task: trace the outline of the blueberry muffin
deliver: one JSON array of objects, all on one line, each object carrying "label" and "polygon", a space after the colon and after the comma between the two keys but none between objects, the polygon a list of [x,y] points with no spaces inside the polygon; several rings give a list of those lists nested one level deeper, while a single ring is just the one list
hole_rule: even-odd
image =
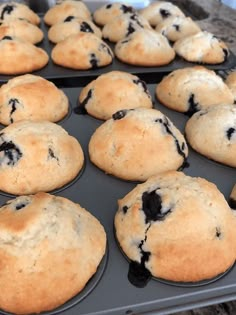
[{"label": "blueberry muffin", "polygon": [[24,120],[16,122],[1,130],[0,137],[0,190],[12,194],[19,195],[30,194],[42,191],[50,191],[63,186],[73,180],[79,173],[83,165],[84,159],[83,152],[79,143],[75,138],[71,136],[60,126],[51,122],[41,121],[33,121]]},{"label": "blueberry muffin", "polygon": [[177,16],[184,16],[184,14],[177,6],[170,2],[164,1],[156,1],[151,3],[146,7],[144,9],[140,10],[140,14],[149,21],[149,22],[152,26],[156,26],[163,21],[170,17]]},{"label": "blueberry muffin", "polygon": [[138,185],[122,199],[118,201],[119,208],[115,216],[115,230],[117,239],[121,248],[131,261],[130,266],[130,279],[139,273],[144,274],[146,278],[152,276],[170,281],[187,282],[195,282],[213,278],[224,272],[234,264],[236,256],[235,247],[235,231],[233,221],[234,217],[224,197],[214,184],[202,178],[196,178],[185,175],[181,172],[171,171],[150,178],[147,182]]},{"label": "blueberry muffin", "polygon": [[41,77],[29,74],[16,77],[10,80],[5,84],[2,85],[0,89],[0,123],[7,125],[14,122],[25,119],[34,120],[47,120],[52,122],[56,122],[62,119],[68,112],[69,102],[67,97],[62,90],[58,89],[53,83]]},{"label": "blueberry muffin", "polygon": [[195,35],[190,35],[176,41],[173,47],[178,55],[187,61],[192,62],[211,64],[218,64],[222,63],[226,61],[229,55],[229,51],[227,45],[221,40],[220,40],[215,36],[208,32],[204,31],[194,34]]},{"label": "blueberry muffin", "polygon": [[13,2],[4,3],[0,5],[0,20],[9,21],[9,20],[18,18],[27,20],[28,21],[33,24],[38,25],[40,22],[40,17],[32,10],[26,5],[21,3],[12,1]]},{"label": "blueberry muffin", "polygon": [[141,80],[136,76],[129,73],[118,71],[112,71],[105,74],[101,75],[96,79],[91,82],[81,90],[79,97],[79,110],[89,114],[99,119],[107,120],[111,118],[113,114],[119,110],[143,107],[150,108],[152,107],[152,101],[151,96],[144,81]]},{"label": "blueberry muffin", "polygon": [[216,106],[206,108],[193,115],[187,122],[185,131],[187,139],[192,148],[201,154],[211,159],[236,168],[236,106],[232,105],[221,104]]},{"label": "blueberry muffin", "polygon": [[175,170],[184,165],[188,154],[188,148],[184,138],[181,133],[166,116],[159,111],[154,109],[140,108],[139,109],[121,110],[113,114],[112,118],[103,123],[94,133],[91,138],[89,144],[89,151],[90,159],[95,165],[109,174],[125,180],[143,181],[155,174],[168,170]]},{"label": "blueberry muffin", "polygon": [[63,21],[69,16],[72,16],[81,18],[87,20],[91,20],[91,14],[88,8],[84,2],[83,1],[67,0],[59,4],[52,7],[48,10],[44,16],[44,21],[47,25],[51,25],[50,26]]},{"label": "blueberry muffin", "polygon": [[234,96],[235,104],[236,102],[236,71],[232,72],[227,76],[227,77],[225,82],[233,94]]},{"label": "blueberry muffin", "polygon": [[1,57],[0,70],[0,74],[12,75],[23,74],[35,71],[40,69],[47,65],[49,58],[46,52],[42,49],[26,41],[21,39],[8,36],[4,36],[0,41],[0,53]]},{"label": "blueberry muffin", "polygon": [[51,27],[48,32],[48,37],[51,42],[56,43],[57,43],[65,39],[71,35],[73,35],[79,33],[79,32],[92,33],[99,37],[100,38],[102,37],[102,33],[100,29],[91,21],[82,19],[71,16],[69,16],[62,22],[57,23],[52,26]]},{"label": "blueberry muffin", "polygon": [[233,96],[231,92],[220,76],[216,75],[214,71],[205,68],[201,66],[197,66],[193,67],[189,67],[175,70],[163,78],[156,88],[156,95],[158,100],[164,105],[174,110],[185,113],[191,116],[194,113],[206,107],[222,103],[226,103],[233,104],[234,100]]},{"label": "blueberry muffin", "polygon": [[117,42],[115,46],[115,54],[118,59],[123,62],[129,64],[140,66],[145,66],[149,67],[165,65],[170,63],[175,57],[175,53],[173,49],[170,45],[167,39],[163,35],[159,34],[153,30],[146,29],[142,29],[132,33],[128,36]]},{"label": "blueberry muffin", "polygon": [[168,18],[159,23],[158,24],[155,29],[158,32],[165,36],[172,42],[174,42],[178,40],[187,36],[195,34],[201,31],[201,30],[197,23],[193,21],[190,17],[178,16],[172,16]]},{"label": "blueberry muffin", "polygon": [[106,246],[106,235],[103,227],[99,221],[90,213],[79,205],[65,198],[41,192],[35,195],[21,196],[9,201],[0,208],[0,258],[2,262],[0,280],[4,285],[1,291],[0,302],[0,309],[15,314],[34,314],[55,309],[63,304],[83,290],[86,284],[95,273],[104,255]]},{"label": "blueberry muffin", "polygon": [[113,53],[108,45],[103,41],[95,35],[91,33],[80,32],[80,33],[70,36],[64,40],[58,43],[52,50],[51,56],[54,63],[61,66],[68,68],[80,70],[94,69],[108,65],[113,62]]},{"label": "blueberry muffin", "polygon": [[134,8],[131,6],[126,5],[119,2],[112,2],[114,3],[109,3],[98,8],[93,14],[93,18],[96,24],[103,26],[108,23],[112,21],[118,16],[131,13],[131,14],[136,12]]},{"label": "blueberry muffin", "polygon": [[119,16],[115,18],[104,26],[102,30],[102,35],[104,39],[107,39],[112,42],[117,42],[125,37],[129,36],[129,35],[138,30],[146,28],[151,30],[151,27],[147,20],[140,15],[136,13],[131,13],[129,14],[124,14]]},{"label": "blueberry muffin", "polygon": [[26,20],[20,19],[12,19],[14,20],[9,20],[0,22],[0,39],[4,37],[5,36],[16,37],[24,40],[29,42],[33,44],[36,44],[42,41],[44,35],[41,29],[37,26],[31,23]]}]

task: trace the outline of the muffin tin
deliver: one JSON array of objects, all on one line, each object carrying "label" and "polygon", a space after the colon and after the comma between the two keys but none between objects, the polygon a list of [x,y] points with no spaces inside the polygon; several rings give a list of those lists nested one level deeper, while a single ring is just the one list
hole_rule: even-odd
[{"label": "muffin tin", "polygon": [[[155,310],[155,314],[167,314],[172,312],[225,301],[236,298],[236,265],[224,275],[214,281],[206,281],[202,283],[184,286],[151,279],[145,288],[138,288],[131,284],[127,277],[129,264],[116,242],[113,229],[113,221],[117,208],[117,200],[121,198],[134,188],[137,183],[124,181],[106,174],[91,163],[88,156],[88,142],[95,129],[103,122],[88,115],[77,115],[74,110],[77,106],[77,98],[82,88],[63,88],[69,98],[72,109],[71,115],[59,123],[64,128],[79,141],[85,154],[85,169],[79,178],[56,194],[67,198],[80,204],[98,218],[105,228],[108,240],[108,246],[107,253],[98,272],[89,282],[82,292],[57,310],[44,314],[53,314],[58,313],[68,315],[116,315],[145,314]],[[190,149],[188,160],[190,166],[183,170],[186,174],[203,177],[217,185],[219,189],[228,199],[236,179],[236,169],[209,160]],[[188,118],[184,114],[175,112],[161,105],[155,100],[154,107],[160,110],[169,117],[182,132]],[[154,95],[156,84],[148,84],[148,88],[154,100]],[[1,193],[0,198],[1,205],[11,198]]]},{"label": "muffin tin", "polygon": [[[100,69],[84,71],[77,71],[64,68],[54,65],[51,60],[45,68],[33,73],[51,80],[61,86],[68,86],[63,88],[70,101],[70,114],[64,119],[58,123],[80,142],[85,155],[85,163],[83,171],[78,178],[58,191],[52,193],[69,199],[80,204],[98,218],[105,228],[108,240],[106,253],[95,275],[88,283],[82,292],[56,310],[43,313],[48,315],[60,313],[66,315],[103,315],[166,314],[235,299],[236,295],[236,266],[234,266],[222,276],[199,283],[185,285],[151,279],[144,288],[138,288],[131,284],[127,278],[129,263],[121,251],[115,239],[113,225],[114,216],[117,210],[117,200],[123,197],[136,186],[137,182],[130,182],[121,180],[106,174],[91,163],[88,154],[88,143],[91,136],[96,129],[103,122],[88,115],[80,115],[76,114],[78,96],[83,86],[94,78],[103,73],[114,70],[126,71],[137,75],[148,82],[154,82],[155,84],[148,84],[148,88],[155,102],[154,107],[167,115],[182,132],[188,117],[181,113],[175,112],[159,104],[155,98],[155,92],[156,83],[167,73],[176,69],[194,65],[177,58],[167,66],[153,68],[137,67],[126,65],[115,59],[111,65]],[[190,149],[188,160],[189,166],[183,170],[187,175],[203,177],[216,184],[227,200],[236,181],[236,169],[211,161]],[[208,67],[215,70],[225,70],[236,66],[236,58],[232,53],[229,58],[224,64]],[[42,20],[41,25],[46,37],[39,46],[45,49],[49,54],[53,46],[47,39],[47,29]],[[0,205],[13,197],[0,192]],[[86,1],[92,11],[104,3]],[[6,82],[11,76],[0,76],[0,82]],[[0,314],[10,314],[1,311]]]},{"label": "muffin tin", "polygon": [[[115,70],[126,71],[134,74],[141,75],[145,79],[153,75],[158,76],[163,73],[167,73],[179,68],[181,68],[196,65],[196,63],[188,62],[176,55],[175,59],[170,64],[158,67],[146,67],[129,65],[121,62],[115,57],[112,63],[105,67],[87,70],[75,70],[59,66],[53,63],[50,56],[51,55],[51,51],[54,46],[48,39],[47,35],[49,27],[44,23],[43,19],[44,13],[39,13],[41,20],[40,28],[41,28],[44,34],[44,39],[38,46],[44,49],[49,54],[49,61],[47,65],[40,70],[33,72],[33,74],[52,80],[57,84],[68,86],[72,86],[85,84],[91,80],[92,78],[107,72]],[[236,64],[236,57],[231,51],[230,54],[226,61],[217,65],[205,65],[207,68],[217,70],[225,70],[234,67]],[[110,1],[89,1],[84,1],[92,13],[95,9]],[[0,84],[7,81],[13,76],[7,75],[0,75]],[[107,42],[112,49],[114,52],[114,43]],[[191,12],[185,11],[185,15],[192,16]]]}]

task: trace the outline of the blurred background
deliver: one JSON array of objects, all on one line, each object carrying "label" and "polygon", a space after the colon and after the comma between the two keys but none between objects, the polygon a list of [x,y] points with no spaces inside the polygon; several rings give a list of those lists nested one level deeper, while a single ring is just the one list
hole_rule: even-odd
[{"label": "blurred background", "polygon": [[[15,2],[19,2],[24,3],[30,6],[34,11],[39,12],[44,12],[48,10],[51,7],[64,1],[66,0],[14,0]],[[98,3],[119,2],[127,3],[131,4],[138,9],[138,8],[142,8],[147,6],[150,2],[153,2],[153,0],[83,0],[81,1],[88,2]],[[234,9],[236,9],[236,0],[214,0],[217,2],[221,2],[226,5]],[[10,2],[10,0],[0,0],[0,3],[5,3]]]}]

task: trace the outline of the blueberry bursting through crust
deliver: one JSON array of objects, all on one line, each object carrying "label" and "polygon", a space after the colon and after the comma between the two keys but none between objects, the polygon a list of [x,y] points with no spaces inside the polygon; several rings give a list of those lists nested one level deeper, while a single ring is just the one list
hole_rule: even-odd
[{"label": "blueberry bursting through crust", "polygon": [[182,168],[188,165],[187,160],[187,158],[184,151],[185,149],[185,143],[180,144],[177,138],[174,134],[171,129],[171,125],[167,117],[162,118],[164,119],[156,119],[155,122],[161,123],[165,129],[167,133],[173,137],[175,142],[178,154],[182,156],[183,158],[183,164],[181,168]]},{"label": "blueberry bursting through crust", "polygon": [[20,210],[25,207],[30,203],[28,202],[22,202],[15,205],[15,210],[18,210],[16,211]]},{"label": "blueberry bursting through crust", "polygon": [[82,22],[80,26],[80,30],[81,32],[94,33],[94,32],[88,23],[84,22]]},{"label": "blueberry bursting through crust", "polygon": [[12,37],[10,36],[5,36],[0,40],[12,40]]},{"label": "blueberry bursting through crust", "polygon": [[160,9],[160,15],[161,15],[163,19],[168,18],[170,15],[171,17],[171,13],[167,10],[163,9]]},{"label": "blueberry bursting through crust", "polygon": [[[129,267],[128,278],[130,282],[134,285],[138,287],[144,287],[148,282],[151,278],[151,274],[149,270],[145,267],[145,263],[150,259],[151,253],[143,250],[143,246],[147,239],[147,233],[152,224],[152,222],[165,220],[166,216],[170,214],[172,210],[171,208],[164,209],[162,205],[162,200],[160,195],[156,192],[159,188],[150,192],[144,192],[142,195],[142,208],[139,210],[144,212],[145,216],[145,223],[147,226],[144,237],[138,245],[141,257],[140,262],[135,261],[131,261]],[[126,214],[129,208],[125,205],[122,209],[123,213]]]},{"label": "blueberry bursting through crust", "polygon": [[13,5],[8,5],[8,4],[4,6],[1,13],[1,20],[4,20],[6,14],[9,15],[10,15],[13,10],[14,10],[15,6]]},{"label": "blueberry bursting through crust", "polygon": [[98,68],[98,59],[97,59],[95,54],[93,53],[91,54],[90,55],[90,60],[91,68],[94,69]]},{"label": "blueberry bursting through crust", "polygon": [[14,112],[16,111],[17,107],[17,105],[21,104],[20,103],[18,99],[14,98],[13,98],[8,101],[8,105],[12,107],[11,111],[10,112],[10,122],[13,123],[13,121],[14,121],[12,117],[11,117]]},{"label": "blueberry bursting through crust", "polygon": [[64,22],[69,22],[73,20],[74,19],[76,18],[73,16],[69,16],[65,18],[67,19],[64,20]]},{"label": "blueberry bursting through crust", "polygon": [[[9,142],[4,141],[0,146],[0,165],[4,163],[5,163],[10,166],[14,166],[17,162],[22,156],[22,152],[20,150],[12,141],[7,141]],[[2,155],[3,152],[3,157]]]},{"label": "blueberry bursting through crust", "polygon": [[133,80],[133,84],[134,83],[142,87],[143,91],[147,94],[150,99],[151,99],[151,96],[148,90],[147,86],[145,82],[139,79],[135,79],[137,80]]},{"label": "blueberry bursting through crust", "polygon": [[133,33],[134,32],[135,32],[137,26],[142,27],[140,28],[144,28],[142,24],[140,22],[137,14],[132,14],[130,17],[130,21],[128,25],[127,32],[125,37],[126,37]]},{"label": "blueberry bursting through crust", "polygon": [[112,115],[113,120],[119,120],[125,117],[127,113],[127,110],[122,110],[118,111]]},{"label": "blueberry bursting through crust", "polygon": [[123,4],[121,5],[121,9],[124,14],[129,13],[133,13],[134,11],[134,10],[131,6],[127,6]]},{"label": "blueberry bursting through crust", "polygon": [[84,115],[87,114],[86,106],[88,102],[92,97],[92,93],[93,91],[91,88],[88,92],[86,97],[85,98],[79,105],[75,110],[75,113]]},{"label": "blueberry bursting through crust", "polygon": [[236,129],[232,127],[230,127],[226,132],[227,138],[228,140],[232,140],[231,139],[233,135],[236,131]]},{"label": "blueberry bursting through crust", "polygon": [[191,93],[188,100],[188,104],[189,106],[188,111],[185,112],[186,115],[190,117],[196,112],[200,109],[199,108],[198,106],[200,105],[196,102],[195,98],[195,94]]}]

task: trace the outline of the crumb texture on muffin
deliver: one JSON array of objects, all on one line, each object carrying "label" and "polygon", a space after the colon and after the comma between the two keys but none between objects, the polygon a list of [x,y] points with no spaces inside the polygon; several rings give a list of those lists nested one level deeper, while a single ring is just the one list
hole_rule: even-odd
[{"label": "crumb texture on muffin", "polygon": [[176,170],[185,164],[188,153],[188,148],[185,140],[182,134],[166,116],[156,109],[138,108],[139,109],[121,110],[113,114],[112,118],[103,123],[94,133],[91,138],[89,144],[89,154],[92,162],[107,173],[126,180],[138,180],[143,181],[153,175],[163,171],[172,170]]},{"label": "crumb texture on muffin", "polygon": [[59,89],[51,82],[42,77],[29,74],[24,74],[26,75],[18,76],[9,80],[7,83],[2,85],[0,89],[0,123],[7,125],[14,122],[25,119],[34,120],[45,120],[53,122],[56,122],[62,119],[68,113],[69,107],[69,100],[63,91]]},{"label": "crumb texture on muffin", "polygon": [[194,114],[187,122],[185,129],[186,138],[193,149],[210,159],[211,159],[229,166],[236,167],[236,110],[235,105],[221,104],[215,106],[209,107]]},{"label": "crumb texture on muffin", "polygon": [[145,82],[139,79],[140,78],[127,72],[117,71],[112,71],[101,75],[96,79],[92,81],[82,89],[79,98],[79,108],[89,114],[97,118],[105,120],[111,118],[114,113],[120,110],[143,107],[148,108],[152,108],[152,99]]},{"label": "crumb texture on muffin", "polygon": [[0,250],[1,268],[0,279],[4,285],[1,292],[0,301],[0,309],[16,314],[29,314],[52,310],[60,306],[83,290],[84,286],[95,273],[105,253],[106,245],[106,235],[103,227],[99,221],[90,213],[79,205],[68,199],[40,192],[35,195],[17,197],[0,208]]},{"label": "crumb texture on muffin", "polygon": [[115,229],[117,239],[122,249],[129,259],[147,270],[155,277],[177,282],[195,282],[213,278],[224,272],[234,264],[236,256],[235,242],[234,216],[224,197],[214,184],[204,179],[187,176],[180,172],[172,171],[163,173],[152,177],[144,183],[138,185],[123,198],[119,202],[119,207],[115,217]]},{"label": "crumb texture on muffin", "polygon": [[30,194],[42,191],[50,191],[59,188],[72,181],[78,174],[82,168],[84,160],[83,152],[78,140],[71,136],[60,126],[54,123],[45,121],[35,121],[24,120],[14,123],[1,130],[0,137],[0,175],[2,179],[0,182],[0,190],[8,193],[17,195]]},{"label": "crumb texture on muffin", "polygon": [[216,75],[214,71],[208,69],[202,66],[196,66],[194,67],[189,67],[172,71],[170,74],[166,75],[156,87],[156,97],[162,104],[172,109],[189,115],[190,116],[194,113],[209,106],[213,106],[222,103],[233,104],[234,98],[232,93],[220,76]]}]

